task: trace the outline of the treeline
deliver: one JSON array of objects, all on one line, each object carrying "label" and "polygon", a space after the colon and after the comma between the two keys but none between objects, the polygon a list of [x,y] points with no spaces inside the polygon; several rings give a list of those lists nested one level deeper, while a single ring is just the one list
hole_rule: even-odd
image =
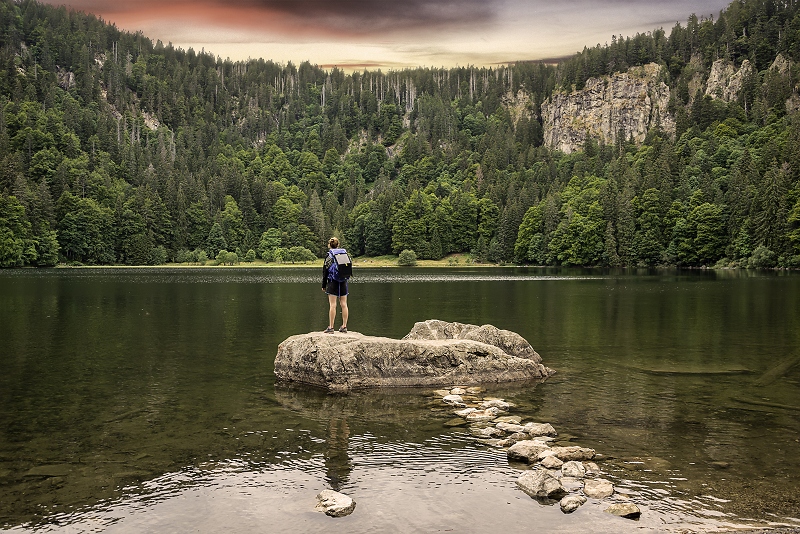
[{"label": "treeline", "polygon": [[[174,261],[263,257],[268,261],[298,261],[323,254],[326,237],[337,234],[354,254],[376,256],[412,249],[422,258],[439,258],[454,252],[472,252],[479,260],[559,265],[709,265],[723,263],[796,266],[800,257],[799,125],[787,103],[799,78],[796,70],[778,72],[769,68],[778,53],[797,60],[800,22],[793,4],[755,1],[735,2],[716,21],[690,18],[686,27],[677,24],[668,38],[659,31],[588,50],[556,67],[534,63],[495,68],[422,69],[348,74],[309,65],[280,65],[267,61],[233,62],[152,42],[140,34],[124,33],[93,16],[32,2],[0,0],[0,266],[53,265],[58,262],[152,264]],[[612,146],[588,142],[583,152],[566,155],[543,148],[539,106],[556,87],[581,86],[587,78],[650,61],[666,64],[678,129],[676,141],[654,130],[641,148],[621,140]],[[726,103],[687,91],[723,49],[735,64],[748,57],[759,69],[738,102]],[[767,38],[779,27],[780,39]]]}]

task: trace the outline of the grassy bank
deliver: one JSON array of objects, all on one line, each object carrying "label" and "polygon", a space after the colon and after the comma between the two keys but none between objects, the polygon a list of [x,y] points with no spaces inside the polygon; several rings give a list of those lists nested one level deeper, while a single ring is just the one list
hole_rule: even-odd
[{"label": "grassy bank", "polygon": [[[154,267],[167,268],[176,267],[201,268],[205,267],[234,268],[321,268],[324,260],[318,259],[314,261],[302,263],[267,263],[260,259],[250,263],[242,262],[232,265],[216,265],[215,260],[210,260],[204,264],[190,263],[168,263],[156,266],[148,265],[131,266],[127,265],[74,265],[60,264],[60,268],[84,267],[101,268],[150,268]],[[450,255],[439,260],[417,260],[416,267],[496,267],[496,264],[476,262],[471,254],[462,253]],[[354,267],[398,267],[398,256],[386,255],[385,256],[371,257],[362,256],[353,258]]]}]

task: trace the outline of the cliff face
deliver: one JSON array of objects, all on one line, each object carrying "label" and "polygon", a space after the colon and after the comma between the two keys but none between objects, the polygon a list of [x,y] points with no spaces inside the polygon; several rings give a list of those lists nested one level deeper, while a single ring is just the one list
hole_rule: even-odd
[{"label": "cliff face", "polygon": [[714,98],[718,98],[726,102],[732,102],[737,100],[742,89],[745,79],[756,73],[749,60],[744,60],[741,66],[738,70],[728,61],[724,59],[718,59],[712,64],[707,83],[705,94]]},{"label": "cliff face", "polygon": [[642,142],[650,129],[658,124],[667,134],[674,135],[675,123],[667,108],[670,97],[669,87],[658,78],[662,67],[654,63],[643,66],[630,68],[627,73],[619,73],[601,78],[592,78],[587,81],[584,89],[570,93],[556,92],[542,106],[544,129],[544,141],[547,146],[568,153],[582,149],[587,136],[612,144],[620,133],[627,139],[632,137],[635,142]]}]

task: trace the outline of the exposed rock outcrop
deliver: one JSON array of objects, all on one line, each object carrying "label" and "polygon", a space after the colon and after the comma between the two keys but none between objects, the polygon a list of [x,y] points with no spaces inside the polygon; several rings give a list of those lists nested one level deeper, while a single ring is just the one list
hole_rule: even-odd
[{"label": "exposed rock outcrop", "polygon": [[718,59],[712,65],[708,79],[705,94],[710,96],[716,99],[720,99],[726,102],[732,102],[737,100],[747,77],[756,73],[749,60],[744,60],[738,71],[730,61],[723,59]]},{"label": "exposed rock outcrop", "polygon": [[544,141],[547,146],[569,153],[582,148],[588,136],[609,144],[614,143],[618,135],[624,135],[625,139],[632,138],[636,142],[642,142],[651,128],[659,125],[663,131],[671,135],[675,133],[675,121],[667,110],[670,97],[669,87],[660,79],[662,66],[653,63],[639,67],[632,67],[625,73],[618,73],[600,78],[589,78],[582,90],[569,93],[557,92],[542,104],[542,112],[544,127]]},{"label": "exposed rock outcrop", "polygon": [[[555,372],[543,365],[540,357],[522,337],[517,334],[488,325],[478,326],[432,320],[416,324],[410,333],[401,340],[368,336],[353,332],[342,334],[309,333],[290,337],[279,345],[275,361],[275,375],[281,379],[311,384],[335,391],[377,387],[435,386],[456,383],[467,385],[542,379]],[[470,414],[470,420],[494,419],[502,410],[494,405]]]}]

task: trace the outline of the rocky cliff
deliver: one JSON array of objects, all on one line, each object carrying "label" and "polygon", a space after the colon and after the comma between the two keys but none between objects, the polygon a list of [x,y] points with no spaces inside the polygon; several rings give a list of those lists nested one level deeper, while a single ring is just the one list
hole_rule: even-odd
[{"label": "rocky cliff", "polygon": [[618,135],[623,135],[625,139],[632,138],[636,142],[642,142],[650,129],[658,125],[671,136],[675,131],[675,123],[667,108],[670,98],[670,89],[660,78],[662,66],[652,63],[644,66],[630,68],[627,72],[599,78],[589,78],[583,90],[570,92],[556,92],[542,104],[542,114],[544,129],[544,141],[547,146],[569,153],[582,148],[587,137],[603,141],[608,144],[614,143]]},{"label": "rocky cliff", "polygon": [[737,100],[747,77],[755,74],[755,70],[749,60],[744,60],[739,69],[736,69],[734,65],[729,61],[724,59],[717,59],[712,65],[707,82],[705,94],[722,100],[726,102],[732,102]]}]

